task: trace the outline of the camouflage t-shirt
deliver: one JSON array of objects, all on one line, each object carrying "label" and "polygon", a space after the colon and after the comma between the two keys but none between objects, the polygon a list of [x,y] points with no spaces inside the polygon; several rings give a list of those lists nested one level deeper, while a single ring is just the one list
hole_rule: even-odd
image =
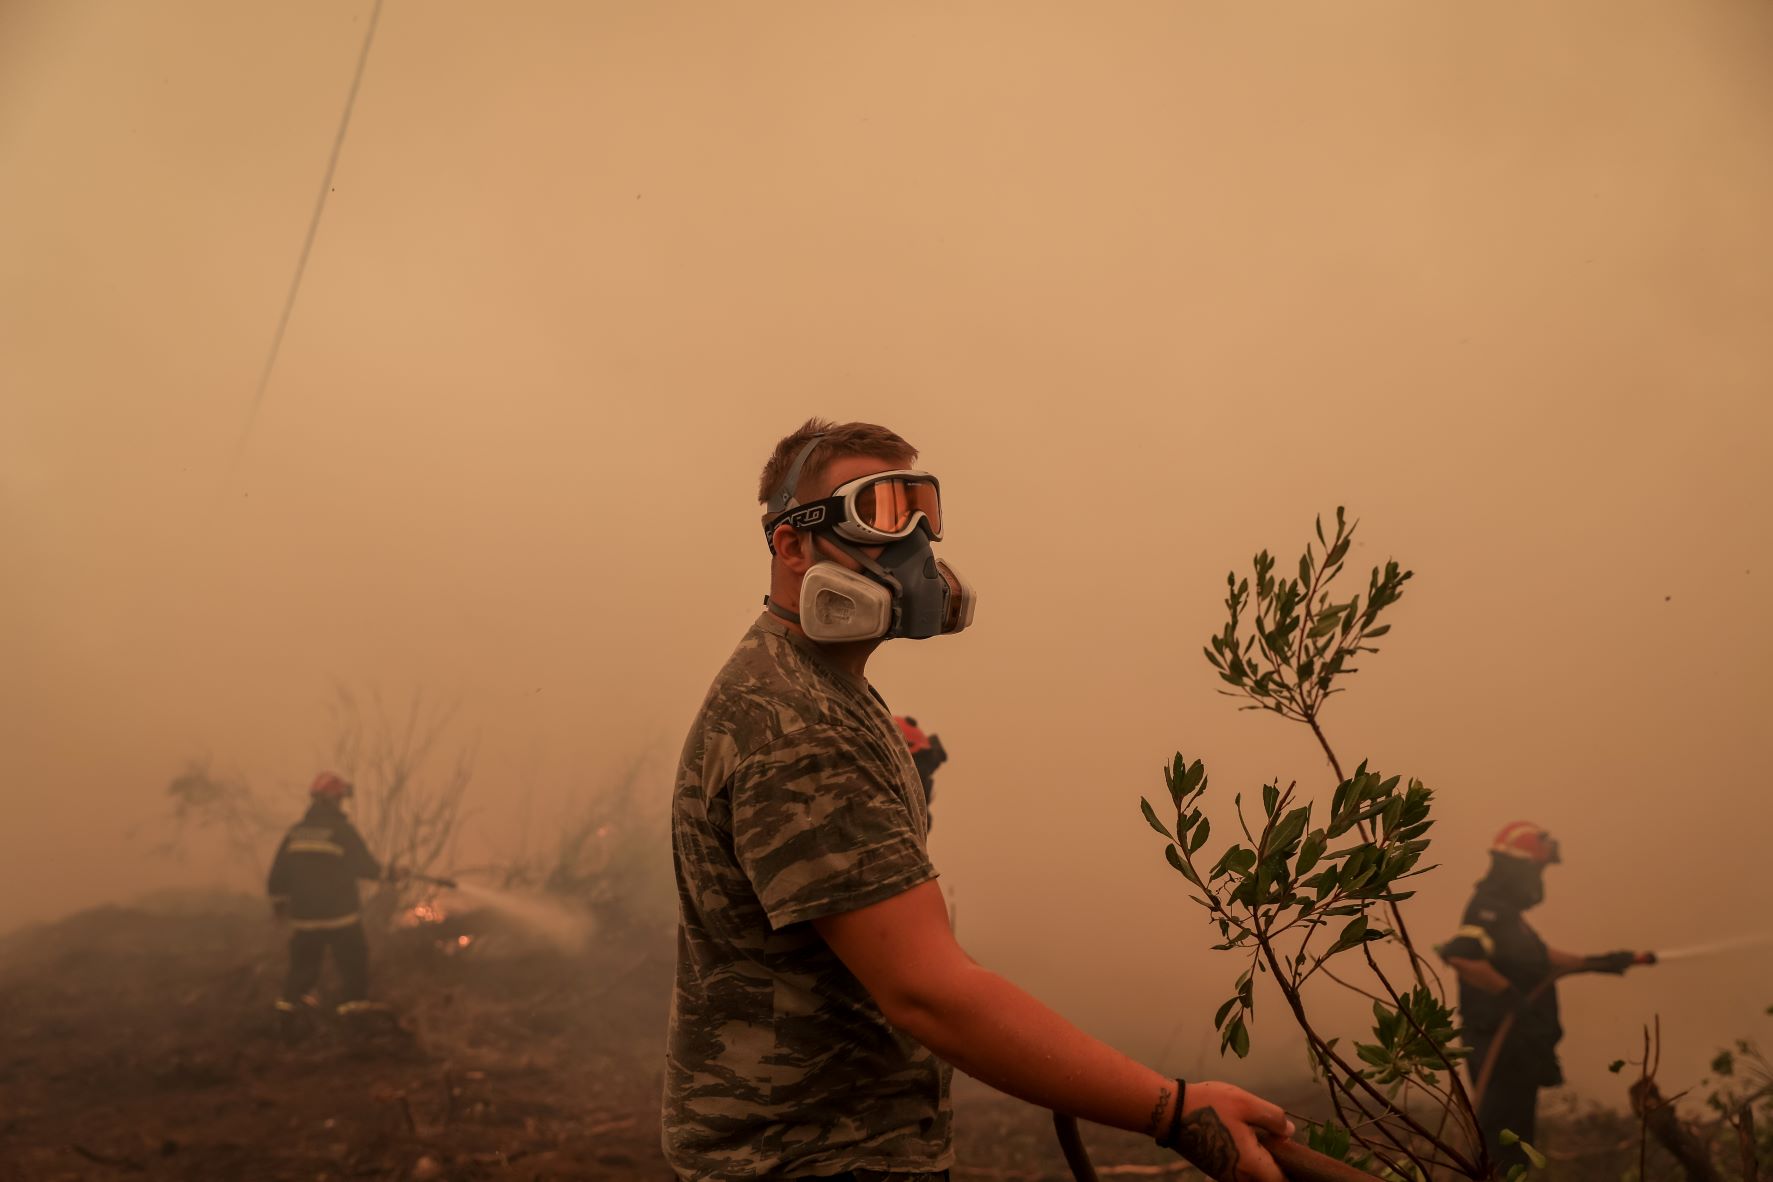
[{"label": "camouflage t-shirt", "polygon": [[946,1169],[952,1162],[949,1067],[895,1028],[807,921],[883,901],[937,876],[926,849],[927,812],[919,777],[889,712],[865,682],[829,665],[815,646],[766,613],[748,632],[715,680],[685,743],[673,799],[673,844],[680,908],[676,979],[667,1046],[663,1139],[667,1160],[685,1179],[807,1177],[867,1168],[909,1173]]}]

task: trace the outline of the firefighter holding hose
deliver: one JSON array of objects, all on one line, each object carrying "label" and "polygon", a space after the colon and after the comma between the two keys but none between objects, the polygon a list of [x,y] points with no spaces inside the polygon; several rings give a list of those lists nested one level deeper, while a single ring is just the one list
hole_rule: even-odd
[{"label": "firefighter holding hose", "polygon": [[1625,951],[1583,956],[1552,948],[1526,923],[1523,913],[1544,900],[1544,870],[1561,861],[1558,843],[1541,826],[1521,820],[1503,827],[1490,846],[1490,870],[1480,881],[1453,938],[1436,949],[1458,975],[1460,1011],[1479,1121],[1493,1166],[1501,1174],[1527,1158],[1517,1145],[1503,1145],[1499,1135],[1507,1129],[1529,1143],[1534,1139],[1538,1090],[1564,1081],[1555,1049],[1562,1035],[1555,982],[1558,977],[1583,972],[1622,974],[1634,964],[1654,963],[1654,954]]},{"label": "firefighter holding hose", "polygon": [[368,947],[361,919],[357,880],[381,880],[384,871],[344,812],[343,802],[354,794],[353,784],[329,771],[318,774],[310,788],[310,805],[303,818],[284,836],[270,868],[268,888],[276,918],[290,928],[289,965],[283,990],[275,1005],[281,1015],[299,1014],[303,998],[318,982],[327,953],[331,954],[341,982],[341,999],[336,1012],[345,1017],[382,1008],[367,1000],[369,971]]},{"label": "firefighter holding hose", "polygon": [[938,479],[913,467],[917,451],[897,434],[873,424],[809,421],[777,444],[759,482],[771,576],[765,606],[714,680],[685,741],[672,799],[672,841],[679,902],[678,956],[665,1059],[662,1135],[666,1159],[681,1179],[821,1178],[849,1182],[935,1182],[948,1178],[953,1156],[949,1082],[954,1067],[1020,1099],[1103,1124],[1146,1133],[1226,1182],[1282,1182],[1264,1138],[1290,1136],[1293,1127],[1279,1107],[1226,1082],[1171,1080],[1084,1033],[1010,981],[973,961],[955,941],[929,852],[927,796],[906,736],[864,674],[869,656],[889,638],[920,639],[959,632],[972,622],[973,590],[933,548],[944,528]]}]

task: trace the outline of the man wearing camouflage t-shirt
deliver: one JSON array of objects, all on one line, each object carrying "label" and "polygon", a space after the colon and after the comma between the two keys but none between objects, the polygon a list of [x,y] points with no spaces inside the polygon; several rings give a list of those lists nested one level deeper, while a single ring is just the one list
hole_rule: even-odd
[{"label": "man wearing camouflage t-shirt", "polygon": [[971,620],[972,592],[928,547],[942,532],[937,481],[910,468],[916,449],[883,427],[810,421],[778,444],[760,483],[772,563],[768,604],[717,676],[685,743],[673,799],[673,843],[680,911],[676,983],[668,1039],[663,1127],[666,1158],[683,1179],[820,1178],[900,1182],[945,1179],[952,1162],[950,1064],[1023,1100],[1093,1121],[1155,1136],[1223,1180],[1282,1182],[1259,1138],[1293,1131],[1280,1108],[1226,1083],[1171,1081],[1086,1035],[1013,984],[973,962],[955,942],[927,849],[928,815],[920,778],[888,708],[864,678],[865,661],[884,638],[958,631]]}]

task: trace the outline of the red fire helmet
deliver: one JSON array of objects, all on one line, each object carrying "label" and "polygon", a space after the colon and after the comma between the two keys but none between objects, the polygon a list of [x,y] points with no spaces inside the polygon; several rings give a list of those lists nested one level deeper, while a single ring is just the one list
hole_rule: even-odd
[{"label": "red fire helmet", "polygon": [[310,795],[319,798],[328,798],[336,801],[354,795],[354,786],[342,777],[330,771],[321,771],[310,785]]},{"label": "red fire helmet", "polygon": [[1532,822],[1516,821],[1504,826],[1494,839],[1491,851],[1534,862],[1541,866],[1561,862],[1558,842],[1543,828]]},{"label": "red fire helmet", "polygon": [[930,748],[929,739],[918,726],[915,720],[907,716],[894,716],[894,721],[898,726],[905,740],[911,754],[915,755]]}]

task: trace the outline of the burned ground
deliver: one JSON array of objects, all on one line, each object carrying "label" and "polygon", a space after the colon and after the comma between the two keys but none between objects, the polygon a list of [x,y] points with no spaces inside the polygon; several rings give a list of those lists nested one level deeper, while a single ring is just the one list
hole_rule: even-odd
[{"label": "burned ground", "polygon": [[622,940],[570,958],[496,930],[479,933],[486,947],[457,945],[461,924],[394,932],[375,948],[376,993],[393,1004],[392,1019],[374,1016],[350,1028],[316,1010],[292,1038],[272,1009],[283,964],[281,941],[257,901],[195,909],[105,908],[13,934],[0,948],[0,1176],[11,1178],[321,1179],[425,1177],[428,1156],[446,1178],[658,1178],[664,1170],[656,1143],[657,1043],[664,1016],[665,949]]}]

